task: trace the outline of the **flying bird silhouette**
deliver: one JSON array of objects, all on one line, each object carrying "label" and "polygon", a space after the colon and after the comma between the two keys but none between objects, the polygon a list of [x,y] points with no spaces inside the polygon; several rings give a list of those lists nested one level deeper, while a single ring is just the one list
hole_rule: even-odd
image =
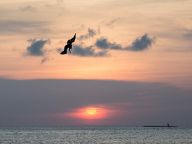
[{"label": "flying bird silhouette", "polygon": [[61,55],[67,54],[67,52],[68,48],[70,53],[71,53],[72,45],[73,41],[74,43],[76,38],[76,32],[75,35],[74,35],[72,39],[71,37],[71,39],[67,41],[67,43],[64,48],[64,50],[59,54],[63,54]]}]

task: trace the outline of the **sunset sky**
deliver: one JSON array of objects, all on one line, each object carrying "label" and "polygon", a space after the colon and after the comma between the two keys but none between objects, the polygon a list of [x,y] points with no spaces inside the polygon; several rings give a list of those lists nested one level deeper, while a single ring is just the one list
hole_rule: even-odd
[{"label": "sunset sky", "polygon": [[[0,108],[0,125],[103,125],[141,125],[153,123],[158,124],[164,124],[169,121],[175,124],[186,125],[192,126],[192,117],[188,115],[192,111],[192,107],[189,102],[192,98],[192,0],[67,0],[0,0],[0,7]],[[68,39],[72,37],[75,33],[78,35],[72,50],[72,54],[64,55],[59,54]]]}]

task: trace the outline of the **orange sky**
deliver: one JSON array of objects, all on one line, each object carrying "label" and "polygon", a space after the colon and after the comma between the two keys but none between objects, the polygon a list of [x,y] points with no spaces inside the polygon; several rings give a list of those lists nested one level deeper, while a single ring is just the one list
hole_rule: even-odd
[{"label": "orange sky", "polygon": [[[84,0],[57,1],[47,0],[30,0],[28,1],[18,0],[13,1],[0,2],[0,7],[1,11],[0,18],[0,47],[1,51],[0,56],[0,77],[19,79],[73,79],[106,79],[132,81],[149,81],[162,82],[184,87],[191,88],[192,80],[192,70],[191,65],[192,61],[191,44],[192,26],[191,16],[192,14],[191,9],[192,3],[190,0],[182,1],[166,0],[168,1],[142,0],[122,0],[118,1],[110,0],[96,0],[92,1]],[[77,39],[76,44],[86,47],[94,44],[98,38],[105,37],[110,41],[124,46],[130,46],[134,40],[146,33],[156,40],[147,50],[138,52],[130,51],[123,51],[109,50],[109,56],[103,57],[82,57],[71,55],[60,56],[56,49],[62,48],[67,40],[76,32],[78,37],[87,34],[88,28],[95,30],[97,34],[93,37],[81,41]],[[26,56],[26,49],[30,44],[29,39],[49,39],[50,42],[43,47],[46,52],[44,56]],[[44,58],[48,59],[44,64],[40,61]]]}]

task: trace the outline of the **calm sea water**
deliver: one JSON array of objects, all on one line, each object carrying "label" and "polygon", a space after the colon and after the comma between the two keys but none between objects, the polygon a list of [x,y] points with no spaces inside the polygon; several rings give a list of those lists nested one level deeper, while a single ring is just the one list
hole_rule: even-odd
[{"label": "calm sea water", "polygon": [[69,127],[67,128],[0,128],[0,144],[192,144],[192,129],[170,128],[142,128],[136,127],[132,128],[128,127],[75,127]]}]

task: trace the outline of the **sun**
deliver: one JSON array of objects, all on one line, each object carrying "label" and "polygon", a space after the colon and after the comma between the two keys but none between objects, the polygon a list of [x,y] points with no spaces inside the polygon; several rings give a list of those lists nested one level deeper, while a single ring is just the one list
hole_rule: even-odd
[{"label": "sun", "polygon": [[108,116],[109,110],[107,108],[99,106],[88,106],[86,107],[82,107],[75,110],[69,113],[68,112],[68,116],[75,118],[81,119],[84,120],[100,120],[104,119]]},{"label": "sun", "polygon": [[86,110],[86,114],[91,116],[96,115],[97,115],[97,109],[95,108],[87,108]]},{"label": "sun", "polygon": [[100,119],[101,118],[103,114],[103,110],[101,108],[95,107],[85,107],[84,109],[83,107],[81,114],[80,114],[83,119]]}]

